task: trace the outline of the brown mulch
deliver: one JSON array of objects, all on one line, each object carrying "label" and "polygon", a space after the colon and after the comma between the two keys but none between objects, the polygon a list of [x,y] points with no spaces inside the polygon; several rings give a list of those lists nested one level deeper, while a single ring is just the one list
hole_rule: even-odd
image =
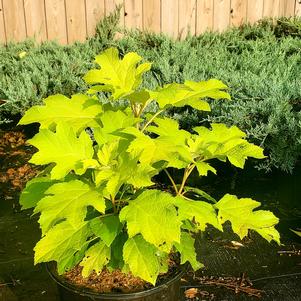
[{"label": "brown mulch", "polygon": [[8,192],[20,191],[24,188],[25,184],[38,173],[38,169],[34,166],[28,162],[34,151],[34,149],[26,145],[26,138],[23,132],[19,131],[11,131],[7,132],[0,132],[0,184],[5,185],[6,194],[10,193]]}]

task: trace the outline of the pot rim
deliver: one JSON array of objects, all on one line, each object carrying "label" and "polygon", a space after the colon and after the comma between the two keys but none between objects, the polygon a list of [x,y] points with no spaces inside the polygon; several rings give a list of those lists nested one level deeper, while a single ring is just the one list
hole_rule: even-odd
[{"label": "pot rim", "polygon": [[69,291],[79,294],[83,296],[92,297],[100,297],[103,299],[111,299],[113,298],[117,300],[124,300],[143,297],[152,295],[161,290],[163,290],[173,283],[179,280],[184,274],[187,268],[186,264],[180,266],[178,272],[169,280],[161,284],[150,289],[134,293],[98,293],[84,287],[77,286],[70,283],[53,271],[53,266],[54,266],[53,262],[48,262],[44,264],[48,273],[55,282],[60,286]]}]

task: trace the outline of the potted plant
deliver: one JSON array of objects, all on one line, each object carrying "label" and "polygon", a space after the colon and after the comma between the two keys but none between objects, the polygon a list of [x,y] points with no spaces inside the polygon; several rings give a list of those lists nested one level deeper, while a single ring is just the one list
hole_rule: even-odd
[{"label": "potted plant", "polygon": [[[215,79],[199,82],[187,81],[183,84],[173,83],[152,90],[140,89],[143,74],[151,69],[151,64],[147,62],[141,63],[142,58],[136,53],[128,53],[120,60],[117,48],[109,48],[95,58],[100,68],[89,71],[84,78],[90,87],[86,94],[77,94],[69,98],[62,95],[56,95],[46,98],[43,105],[30,108],[20,120],[20,124],[40,123],[39,132],[28,142],[39,150],[31,158],[30,163],[44,166],[44,171],[27,184],[21,195],[20,201],[23,208],[34,208],[34,214],[40,214],[39,221],[42,233],[41,239],[35,246],[35,264],[56,261],[54,276],[67,289],[96,300],[179,300],[179,272],[167,272],[174,270],[175,254],[179,254],[179,266],[188,262],[195,271],[203,266],[196,258],[194,235],[209,225],[223,231],[222,225],[229,220],[233,230],[240,238],[246,237],[249,230],[257,231],[266,240],[279,242],[279,234],[274,227],[279,221],[270,211],[255,210],[261,203],[249,198],[240,199],[233,195],[227,194],[217,201],[202,190],[187,186],[187,180],[194,170],[201,176],[217,172],[210,162],[214,159],[228,161],[236,167],[243,168],[247,157],[264,158],[262,149],[246,140],[246,134],[235,126],[228,127],[224,124],[211,124],[209,128],[198,126],[191,132],[180,129],[178,123],[164,114],[168,108],[190,106],[198,110],[210,111],[209,99],[230,99],[226,85]],[[149,289],[142,293],[114,294],[95,293],[70,284],[75,278],[86,286],[92,279],[116,272],[144,281]],[[171,186],[163,189],[153,178],[161,172],[166,173]],[[102,104],[94,94],[104,91],[110,95],[109,101]],[[178,184],[171,174],[174,169],[182,178]],[[151,103],[159,108],[153,113],[147,112]],[[156,287],[158,277],[163,277],[162,284]],[[192,200],[190,192],[199,196]]]}]

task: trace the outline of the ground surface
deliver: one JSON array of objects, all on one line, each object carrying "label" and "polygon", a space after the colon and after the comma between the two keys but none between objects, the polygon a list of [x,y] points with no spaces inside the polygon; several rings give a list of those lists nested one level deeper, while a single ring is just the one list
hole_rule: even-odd
[{"label": "ground surface", "polygon": [[[293,301],[301,300],[301,240],[288,229],[301,227],[301,168],[293,175],[275,173],[267,176],[253,171],[246,173],[236,173],[231,169],[221,171],[220,178],[211,178],[203,180],[194,179],[194,184],[200,186],[219,197],[227,191],[236,194],[241,197],[249,196],[263,202],[265,209],[272,209],[281,220],[279,228],[283,238],[283,245],[268,244],[264,240],[253,234],[248,240],[242,242],[243,247],[236,243],[238,239],[228,231],[224,234],[210,230],[197,239],[198,256],[205,265],[205,269],[195,274],[188,273],[182,283],[183,301],[186,290],[187,300],[221,300],[225,301],[238,300],[258,300],[258,297],[251,297],[246,293],[257,294],[261,293],[261,300],[284,300]],[[0,301],[59,301],[57,288],[41,265],[34,268],[33,261],[33,248],[40,235],[40,231],[35,217],[31,217],[32,211],[20,211],[18,203],[18,195],[26,180],[35,174],[36,170],[26,163],[32,150],[24,145],[25,140],[22,134],[16,137],[14,133],[5,136],[3,131],[0,135]],[[252,279],[253,286],[250,285],[246,278]]]}]

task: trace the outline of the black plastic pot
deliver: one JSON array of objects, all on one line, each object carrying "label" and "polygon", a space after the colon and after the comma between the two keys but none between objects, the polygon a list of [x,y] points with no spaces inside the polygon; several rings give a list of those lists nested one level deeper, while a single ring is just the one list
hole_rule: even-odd
[{"label": "black plastic pot", "polygon": [[63,301],[89,301],[93,300],[102,301],[113,301],[117,300],[121,301],[129,301],[133,300],[138,301],[177,301],[181,300],[180,295],[180,281],[185,271],[183,267],[172,279],[166,282],[151,289],[145,291],[134,293],[125,294],[123,293],[114,293],[99,294],[87,289],[78,287],[70,283],[63,278],[59,276],[56,272],[55,266],[51,264],[46,264],[46,268],[53,280],[57,283],[59,292],[60,300]]}]

